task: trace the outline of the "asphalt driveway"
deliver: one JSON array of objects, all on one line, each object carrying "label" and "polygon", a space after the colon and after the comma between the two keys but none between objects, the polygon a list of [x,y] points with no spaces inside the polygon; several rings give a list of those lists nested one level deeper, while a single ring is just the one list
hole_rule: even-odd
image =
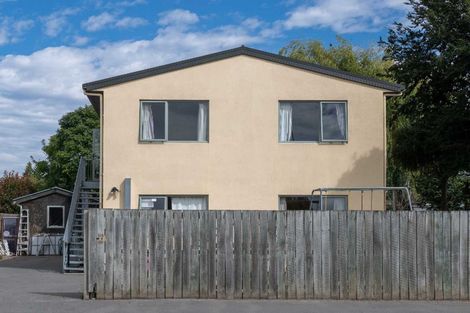
[{"label": "asphalt driveway", "polygon": [[263,300],[259,301],[245,300],[142,300],[97,301],[95,300],[85,301],[81,299],[81,291],[83,278],[82,274],[61,274],[61,257],[17,257],[9,260],[0,261],[0,313],[25,313],[29,312],[72,313],[84,312],[88,313],[149,312],[163,312],[167,313],[178,312],[204,313],[221,312],[227,313],[258,312],[267,312],[271,313],[280,312],[296,313],[319,312],[370,312],[391,313],[395,312],[404,313],[431,313],[435,312],[456,313],[470,312],[470,302],[443,301],[439,302],[419,301],[312,301],[283,301],[279,300],[273,301]]}]

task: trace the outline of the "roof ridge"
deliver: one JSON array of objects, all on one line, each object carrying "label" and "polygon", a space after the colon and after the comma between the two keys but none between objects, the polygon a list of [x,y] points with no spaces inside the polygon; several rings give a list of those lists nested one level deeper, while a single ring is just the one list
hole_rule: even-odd
[{"label": "roof ridge", "polygon": [[82,84],[83,91],[90,91],[143,78],[149,77],[194,66],[221,60],[232,57],[241,55],[245,55],[272,62],[306,70],[313,72],[355,82],[371,86],[396,92],[402,91],[404,86],[375,78],[352,73],[337,69],[317,64],[304,61],[296,60],[292,58],[252,48],[242,45],[242,46],[234,48],[200,56],[137,71],[110,77]]}]

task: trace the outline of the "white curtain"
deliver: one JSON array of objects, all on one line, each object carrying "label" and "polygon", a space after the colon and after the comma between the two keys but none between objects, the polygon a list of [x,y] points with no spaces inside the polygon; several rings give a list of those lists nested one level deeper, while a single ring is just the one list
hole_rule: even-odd
[{"label": "white curtain", "polygon": [[342,138],[345,138],[345,104],[343,103],[337,103],[335,104],[336,112],[336,116],[339,129],[341,133]]},{"label": "white curtain", "polygon": [[206,210],[207,208],[207,199],[204,197],[172,197],[171,200],[171,204],[172,210]]},{"label": "white curtain", "polygon": [[282,142],[286,142],[291,140],[292,138],[292,105],[287,103],[283,103],[280,105],[279,114],[279,141]]},{"label": "white curtain", "polygon": [[207,132],[208,112],[208,108],[206,103],[201,103],[199,104],[198,125],[198,141],[206,141],[207,139]]},{"label": "white curtain", "polygon": [[154,130],[154,122],[152,109],[151,104],[143,104],[142,107],[142,139],[147,140],[155,139]]}]

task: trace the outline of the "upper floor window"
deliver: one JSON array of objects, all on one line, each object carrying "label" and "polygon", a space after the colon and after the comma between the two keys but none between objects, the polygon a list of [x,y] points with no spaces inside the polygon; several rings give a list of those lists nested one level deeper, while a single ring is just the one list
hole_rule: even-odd
[{"label": "upper floor window", "polygon": [[279,142],[320,142],[343,141],[347,141],[347,109],[346,102],[332,101],[294,101],[290,102],[281,102],[279,108]]},{"label": "upper floor window", "polygon": [[143,141],[195,141],[204,142],[208,141],[208,103],[199,101],[142,101],[140,112],[140,139]]}]

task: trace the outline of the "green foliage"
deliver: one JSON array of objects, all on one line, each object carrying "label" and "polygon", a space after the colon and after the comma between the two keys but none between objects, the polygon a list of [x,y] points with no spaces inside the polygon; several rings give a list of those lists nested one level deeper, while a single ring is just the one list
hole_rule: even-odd
[{"label": "green foliage", "polygon": [[26,173],[22,175],[14,171],[5,171],[0,179],[0,213],[19,213],[19,207],[13,204],[13,199],[36,191],[37,187],[34,180],[31,176]]},{"label": "green foliage", "polygon": [[388,80],[387,70],[391,63],[390,61],[382,61],[383,54],[381,48],[356,49],[346,40],[337,35],[337,45],[331,45],[326,49],[321,42],[312,40],[303,42],[296,40],[290,42],[287,46],[280,49],[279,54],[303,61],[313,63],[338,69],[365,76]]},{"label": "green foliage", "polygon": [[55,134],[51,136],[47,144],[43,140],[43,150],[48,157],[44,160],[33,160],[34,165],[31,170],[33,177],[39,181],[41,186],[45,188],[54,186],[58,186],[67,189],[72,190],[80,157],[91,157],[92,153],[92,135],[93,129],[99,128],[99,118],[91,105],[79,108],[72,112],[66,114],[59,120],[59,128]]},{"label": "green foliage", "polygon": [[470,0],[447,1],[435,0],[410,0],[412,10],[408,15],[409,24],[396,23],[389,33],[388,41],[384,44],[388,60],[394,60],[388,71],[394,79],[406,86],[402,100],[396,104],[395,111],[400,118],[394,122],[403,124],[393,129],[392,152],[393,159],[404,168],[415,172],[417,190],[426,202],[437,208],[446,209],[452,207],[456,208],[460,206],[449,194],[449,183],[456,181],[458,174],[469,169],[470,161],[470,70]]}]

